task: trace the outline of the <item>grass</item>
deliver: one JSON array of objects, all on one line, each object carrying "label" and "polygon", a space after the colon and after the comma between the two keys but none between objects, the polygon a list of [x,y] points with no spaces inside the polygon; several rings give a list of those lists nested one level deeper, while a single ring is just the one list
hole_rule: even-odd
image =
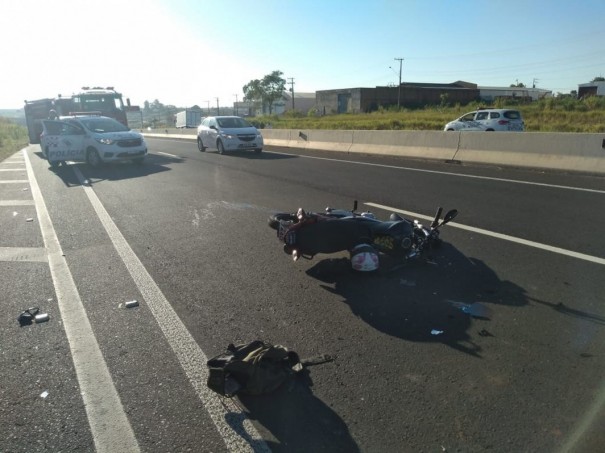
[{"label": "grass", "polygon": [[260,127],[270,125],[276,129],[383,130],[442,130],[445,124],[472,110],[482,107],[491,107],[498,108],[511,107],[522,111],[527,132],[557,132],[600,133],[605,132],[605,97],[591,97],[579,100],[570,98],[551,98],[529,103],[518,103],[511,100],[490,105],[475,103],[463,106],[435,106],[422,109],[380,109],[372,113],[350,114],[341,114],[318,116],[312,113],[306,116],[288,113],[282,117],[274,116],[256,117],[251,121]]},{"label": "grass", "polygon": [[0,162],[19,151],[21,149],[28,145],[29,140],[27,130],[24,126],[18,125],[6,118],[0,117]]}]

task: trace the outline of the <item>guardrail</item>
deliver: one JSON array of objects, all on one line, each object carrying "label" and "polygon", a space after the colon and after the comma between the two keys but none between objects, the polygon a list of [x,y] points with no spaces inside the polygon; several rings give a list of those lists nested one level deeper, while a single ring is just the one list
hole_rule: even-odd
[{"label": "guardrail", "polygon": [[[596,174],[605,174],[605,134],[562,133],[464,132],[423,131],[307,130],[261,129],[266,145],[295,149],[307,149],[369,154],[375,154],[427,159],[531,168],[581,172]],[[195,139],[196,129],[166,129],[154,131],[142,131],[147,136],[172,137],[176,138]]]}]

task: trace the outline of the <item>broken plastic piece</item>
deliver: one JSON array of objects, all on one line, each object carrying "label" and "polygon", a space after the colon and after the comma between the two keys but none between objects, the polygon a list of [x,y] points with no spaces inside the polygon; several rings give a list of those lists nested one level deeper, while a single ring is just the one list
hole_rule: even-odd
[{"label": "broken plastic piece", "polygon": [[49,392],[47,391],[45,391],[41,393],[40,396],[41,398],[45,399],[49,394]]},{"label": "broken plastic piece", "polygon": [[28,218],[27,217],[26,222],[33,222],[34,219],[32,218]]},{"label": "broken plastic piece", "polygon": [[125,308],[131,308],[139,306],[139,304],[137,300],[131,300],[133,301],[129,301],[124,304]]},{"label": "broken plastic piece", "polygon": [[431,334],[436,336],[439,335],[443,334],[444,332],[445,331],[434,329],[432,329],[431,332]]},{"label": "broken plastic piece", "polygon": [[462,307],[462,311],[472,316],[473,317],[478,318],[489,319],[491,315],[491,311],[488,307],[481,303],[476,302],[472,304]]}]

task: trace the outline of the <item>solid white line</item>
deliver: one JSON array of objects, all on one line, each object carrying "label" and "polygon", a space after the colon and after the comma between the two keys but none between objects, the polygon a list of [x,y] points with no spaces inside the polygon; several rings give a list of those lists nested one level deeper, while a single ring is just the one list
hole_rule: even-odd
[{"label": "solid white line", "polygon": [[29,183],[29,180],[0,180],[0,184],[15,184],[19,183],[21,184],[25,183]]},{"label": "solid white line", "polygon": [[421,169],[415,168],[373,163],[360,162],[337,159],[286,153],[266,151],[267,153],[280,154],[304,158],[321,160],[360,165],[394,169],[450,176],[476,179],[510,183],[537,186],[560,189],[605,194],[605,190],[591,189],[578,187],[550,184],[519,180],[465,174],[432,170]]},{"label": "solid white line", "polygon": [[[598,264],[605,265],[605,259],[568,250],[515,237],[487,230],[469,226],[453,222],[449,222],[446,226],[457,228],[492,237],[551,252],[591,262]],[[434,217],[424,215],[374,203],[369,202],[363,204],[388,211],[400,213],[412,217],[432,221]]]},{"label": "solid white line", "polygon": [[[245,414],[230,400],[221,398],[207,387],[208,372],[206,363],[208,359],[180,319],[160,289],[130,246],[104,207],[92,188],[86,185],[84,177],[78,168],[74,166],[74,170],[101,222],[139,290],[189,380],[206,409],[230,451],[245,452],[249,451],[260,452],[270,452],[269,448]],[[232,418],[235,413],[240,426],[232,426],[225,421]]]},{"label": "solid white line", "polygon": [[175,155],[163,152],[157,152],[157,154],[160,154],[175,158],[180,158],[180,156]]},{"label": "solid white line", "polygon": [[31,191],[37,207],[37,213],[43,238],[48,254],[48,260],[63,324],[68,341],[96,451],[109,453],[120,452],[140,452],[139,446],[118,395],[85,311],[71,273],[64,256],[34,173],[26,150],[23,150],[31,186]]},{"label": "solid white line", "polygon": [[25,167],[21,168],[16,168],[4,169],[0,169],[0,172],[15,172],[24,171],[25,169]]}]

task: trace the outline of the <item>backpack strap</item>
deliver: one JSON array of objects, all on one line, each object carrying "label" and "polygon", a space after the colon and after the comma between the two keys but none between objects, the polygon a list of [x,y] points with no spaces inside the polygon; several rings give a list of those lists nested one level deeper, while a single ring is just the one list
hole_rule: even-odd
[{"label": "backpack strap", "polygon": [[303,366],[304,367],[313,366],[334,361],[336,357],[326,354],[321,354],[319,355],[303,359],[300,361]]}]

